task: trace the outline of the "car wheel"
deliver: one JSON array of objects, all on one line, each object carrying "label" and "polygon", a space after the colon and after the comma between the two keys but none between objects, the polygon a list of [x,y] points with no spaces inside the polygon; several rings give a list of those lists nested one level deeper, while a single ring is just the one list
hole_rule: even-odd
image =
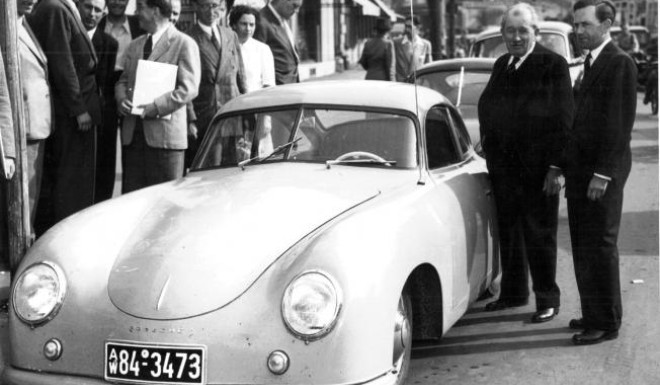
[{"label": "car wheel", "polygon": [[395,313],[394,336],[393,363],[393,371],[397,376],[396,385],[403,385],[409,371],[411,357],[412,335],[412,306],[410,297],[404,290],[399,299],[397,309]]}]

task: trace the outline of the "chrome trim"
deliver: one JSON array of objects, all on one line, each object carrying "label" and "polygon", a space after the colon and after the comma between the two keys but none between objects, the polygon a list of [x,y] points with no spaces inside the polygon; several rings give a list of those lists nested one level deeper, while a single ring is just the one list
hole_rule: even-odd
[{"label": "chrome trim", "polygon": [[[281,299],[281,314],[282,320],[287,329],[297,338],[307,342],[317,340],[323,337],[332,331],[337,322],[343,306],[343,294],[340,287],[335,279],[330,275],[320,270],[307,270],[297,275],[287,284]],[[334,289],[337,300],[337,305],[334,312],[332,321],[322,329],[313,334],[307,335],[299,333],[290,326],[284,316],[284,298],[291,285],[299,278],[308,274],[318,274],[329,280]]]},{"label": "chrome trim", "polygon": [[47,261],[40,261],[29,266],[21,272],[16,281],[18,283],[25,274],[28,271],[38,265],[45,265],[52,269],[55,273],[59,282],[59,291],[55,305],[48,315],[39,320],[33,321],[27,320],[22,317],[16,309],[16,292],[17,284],[12,286],[12,294],[11,292],[12,305],[14,312],[21,321],[33,327],[40,326],[55,318],[62,306],[68,288],[67,283],[66,276],[61,268],[53,262]]}]

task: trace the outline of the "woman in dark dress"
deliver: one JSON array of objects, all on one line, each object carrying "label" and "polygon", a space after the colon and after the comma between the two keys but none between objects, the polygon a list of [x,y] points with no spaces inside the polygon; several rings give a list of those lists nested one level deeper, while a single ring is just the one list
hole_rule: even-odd
[{"label": "woman in dark dress", "polygon": [[389,19],[383,18],[377,20],[376,28],[376,37],[373,38],[366,42],[359,62],[367,71],[366,80],[378,80],[395,81],[395,63],[394,46],[392,42],[389,38],[389,32],[391,29],[391,23]]}]

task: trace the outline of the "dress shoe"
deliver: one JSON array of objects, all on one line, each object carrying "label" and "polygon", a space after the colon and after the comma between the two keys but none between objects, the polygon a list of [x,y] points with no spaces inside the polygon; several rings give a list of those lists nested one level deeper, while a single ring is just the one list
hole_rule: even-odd
[{"label": "dress shoe", "polygon": [[571,319],[569,322],[569,328],[572,329],[585,329],[585,325],[583,319],[581,318],[577,318],[579,319]]},{"label": "dress shoe", "polygon": [[520,300],[516,300],[500,299],[493,302],[486,304],[485,311],[495,311],[502,310],[507,308],[518,307],[524,306],[528,304],[528,299]]},{"label": "dress shoe", "polygon": [[618,330],[609,330],[609,331],[593,329],[586,329],[581,333],[573,335],[572,342],[576,345],[583,345],[596,344],[604,341],[616,339],[618,336]]},{"label": "dress shoe", "polygon": [[559,308],[550,307],[543,309],[539,310],[532,316],[531,321],[533,323],[541,323],[549,321],[555,318],[555,316],[559,314]]}]

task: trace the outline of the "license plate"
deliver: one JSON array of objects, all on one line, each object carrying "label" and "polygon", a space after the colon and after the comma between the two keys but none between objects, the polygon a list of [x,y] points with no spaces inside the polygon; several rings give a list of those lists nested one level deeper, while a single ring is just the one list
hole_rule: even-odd
[{"label": "license plate", "polygon": [[205,346],[185,345],[139,344],[138,343],[113,341],[105,343],[105,380],[133,383],[148,383],[205,384],[206,356],[206,350]]}]

